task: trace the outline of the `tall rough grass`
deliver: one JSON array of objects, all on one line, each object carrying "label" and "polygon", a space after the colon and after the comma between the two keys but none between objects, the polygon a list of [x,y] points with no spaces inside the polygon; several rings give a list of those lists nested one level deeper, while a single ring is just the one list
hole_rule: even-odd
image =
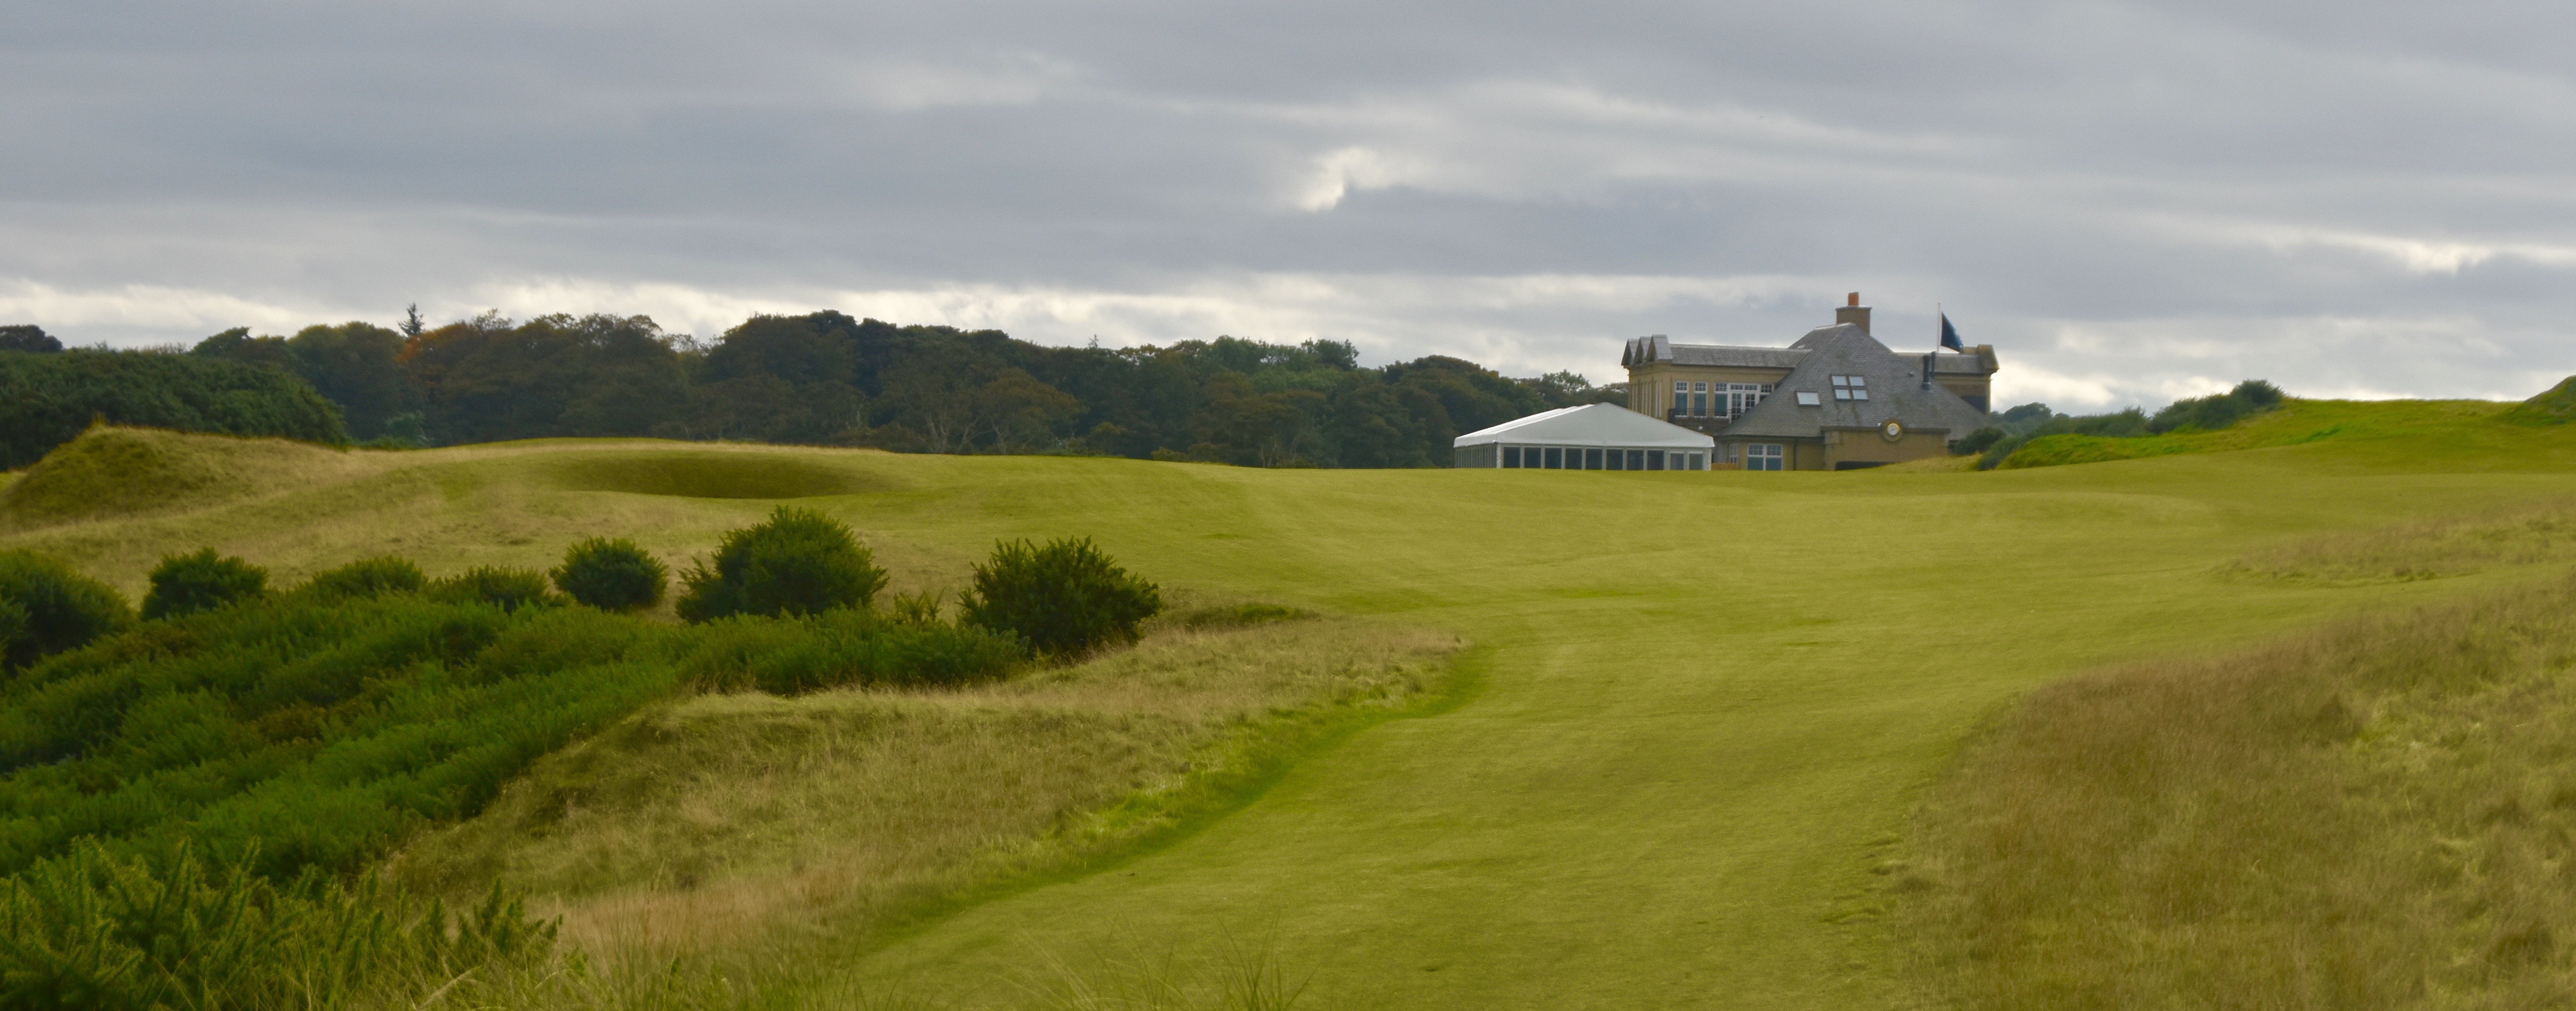
[{"label": "tall rough grass", "polygon": [[1937,998],[1950,1005],[1983,1008],[2486,1008],[2567,1006],[2576,995],[2576,676],[2576,580],[2463,604],[2376,616],[2235,656],[2138,664],[2047,687],[2011,713],[1926,800],[1918,867],[1892,869]]},{"label": "tall rough grass", "polygon": [[2373,529],[2315,537],[2250,553],[2220,566],[2224,576],[2335,585],[2417,580],[2462,575],[2498,566],[2576,559],[2576,501],[2555,501],[2487,513],[2430,519]]},{"label": "tall rough grass", "polygon": [[566,915],[566,937],[590,951],[641,951],[662,958],[792,947],[819,934],[863,942],[979,887],[1063,869],[1170,829],[1238,791],[1318,732],[1372,712],[1393,712],[1435,690],[1457,641],[1451,636],[1326,618],[1204,632],[1168,626],[1133,649],[978,687],[932,694],[842,690],[801,697],[712,694],[649,710],[538,764],[478,818],[413,842],[395,865],[403,881],[432,892],[457,893],[498,877],[528,890],[541,909]]}]

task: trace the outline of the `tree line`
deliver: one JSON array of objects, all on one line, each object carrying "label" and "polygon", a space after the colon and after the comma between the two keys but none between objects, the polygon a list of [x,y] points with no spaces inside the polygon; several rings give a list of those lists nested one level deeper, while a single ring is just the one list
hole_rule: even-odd
[{"label": "tree line", "polygon": [[[665,333],[647,316],[557,314],[516,321],[493,313],[430,328],[414,312],[396,329],[360,322],[308,327],[290,337],[258,336],[241,327],[204,339],[183,354],[298,376],[339,408],[351,439],[434,445],[570,436],[619,436],[871,447],[927,453],[1056,453],[1206,461],[1263,467],[1445,467],[1454,436],[1547,409],[1625,399],[1624,383],[1598,387],[1571,373],[1514,379],[1467,360],[1441,356],[1363,368],[1352,343],[1328,340],[1278,344],[1231,337],[1122,348],[1041,346],[996,331],[899,325],[826,312],[755,316],[711,341]],[[0,344],[42,353],[42,333],[21,337]]]}]

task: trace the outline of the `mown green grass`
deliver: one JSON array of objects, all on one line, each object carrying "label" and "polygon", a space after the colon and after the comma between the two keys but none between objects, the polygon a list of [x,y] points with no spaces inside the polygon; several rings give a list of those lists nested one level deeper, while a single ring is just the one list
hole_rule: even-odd
[{"label": "mown green grass", "polygon": [[1879,862],[1918,794],[1980,720],[2033,687],[2115,660],[2225,649],[2331,619],[2534,579],[2549,565],[2510,561],[2441,578],[2338,586],[2223,576],[2225,561],[2300,538],[2539,502],[2576,492],[2576,432],[2476,423],[2478,407],[2432,405],[2462,423],[2237,452],[1986,473],[1845,474],[1264,471],[1092,459],[912,457],[861,452],[567,441],[379,455],[366,475],[263,490],[261,498],[202,509],[20,529],[0,542],[58,552],[131,590],[160,553],[210,544],[294,576],[365,554],[406,553],[438,574],[480,564],[536,566],[574,537],[621,532],[672,558],[703,551],[771,503],[569,488],[554,476],[567,461],[726,453],[836,468],[867,490],[799,500],[850,522],[906,587],[962,586],[967,563],[1001,537],[1090,535],[1129,568],[1170,585],[1448,630],[1492,650],[1483,689],[1454,712],[1379,725],[1301,763],[1236,813],[1108,871],[994,898],[884,944],[861,944],[796,967],[820,994],[885,980],[968,1007],[1024,997],[1000,980],[1115,931],[1147,949],[1210,953],[1245,937],[1312,979],[1309,1002],[1394,1007],[1855,1007],[1905,999]]}]

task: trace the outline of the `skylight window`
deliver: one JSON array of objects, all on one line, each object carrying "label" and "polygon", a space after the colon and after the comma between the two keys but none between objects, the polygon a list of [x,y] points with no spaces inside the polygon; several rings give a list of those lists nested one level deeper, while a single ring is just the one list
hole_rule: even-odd
[{"label": "skylight window", "polygon": [[1866,377],[1855,375],[1832,375],[1830,380],[1835,400],[1869,400],[1866,387]]},{"label": "skylight window", "polygon": [[1820,406],[1821,398],[1817,392],[1809,391],[1798,391],[1796,395],[1796,403],[1800,406]]}]

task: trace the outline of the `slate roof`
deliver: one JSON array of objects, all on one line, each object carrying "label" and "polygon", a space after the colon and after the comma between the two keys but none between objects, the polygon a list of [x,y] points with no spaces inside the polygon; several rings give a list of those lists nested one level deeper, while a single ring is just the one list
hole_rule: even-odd
[{"label": "slate roof", "polygon": [[1621,364],[1623,368],[1632,368],[1659,361],[1692,366],[1736,367],[1793,369],[1806,354],[1804,348],[1787,348],[1676,344],[1663,334],[1628,340]]},{"label": "slate roof", "polygon": [[[1938,384],[1923,390],[1923,355],[1895,353],[1855,325],[1839,324],[1811,331],[1792,346],[1805,353],[1791,374],[1775,384],[1773,393],[1722,430],[1724,438],[1818,438],[1826,428],[1873,429],[1893,418],[1909,429],[1946,431],[1951,438],[1962,437],[1989,423],[1986,415]],[[1830,376],[1864,376],[1870,400],[1834,400]],[[1818,394],[1819,406],[1799,406],[1796,395],[1800,391]],[[1977,356],[1937,355],[1936,371],[1945,359],[1977,360]]]},{"label": "slate roof", "polygon": [[1591,404],[1538,413],[1454,438],[1452,448],[1491,443],[1501,443],[1672,449],[1713,448],[1712,437],[1610,404]]}]

